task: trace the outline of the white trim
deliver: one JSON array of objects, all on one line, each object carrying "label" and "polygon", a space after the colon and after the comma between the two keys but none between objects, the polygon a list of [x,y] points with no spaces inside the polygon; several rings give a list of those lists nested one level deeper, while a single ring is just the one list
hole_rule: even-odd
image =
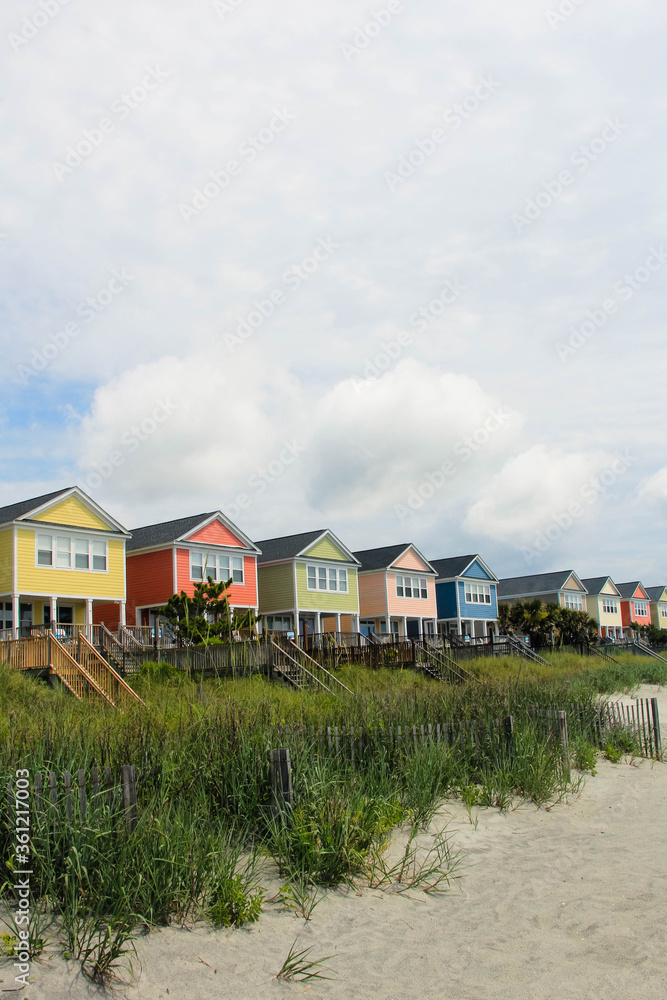
[{"label": "white trim", "polygon": [[126,536],[130,537],[130,532],[110,515],[78,487],[72,487],[39,506],[34,508],[14,520],[19,522],[34,519],[35,515],[43,512],[75,495],[90,511],[98,516],[109,525]]},{"label": "white trim", "polygon": [[18,592],[18,567],[17,558],[18,554],[17,531],[16,525],[14,523],[12,530],[13,530],[12,547],[12,593]]},{"label": "white trim", "polygon": [[[94,555],[90,549],[88,553],[89,566],[84,568],[71,564],[65,567],[54,564],[42,564],[38,562],[38,554],[39,550],[38,539],[40,535],[47,535],[52,538],[67,538],[70,543],[70,557],[71,563],[76,561],[76,550],[72,551],[72,543],[76,543],[77,535],[70,529],[54,529],[49,525],[50,530],[39,531],[35,529],[34,536],[35,558],[34,568],[40,570],[83,573],[101,575],[108,575],[110,571],[109,562],[109,555],[108,538],[97,538],[92,540],[105,543],[105,570],[94,569],[92,565]],[[52,544],[52,556],[57,553],[57,545],[54,553],[53,542]],[[89,537],[85,536],[83,540],[89,541]],[[125,563],[124,553],[123,562]]]},{"label": "white trim", "polygon": [[173,579],[172,588],[173,594],[178,594],[178,559],[177,554],[178,550],[176,545],[174,542],[171,547],[172,549],[172,571]]},{"label": "white trim", "polygon": [[[324,531],[315,539],[309,543],[301,550],[296,553],[292,558],[309,558],[308,554],[311,549],[318,544],[326,535],[339,548],[350,557],[349,561],[353,566],[360,567],[361,563],[354,555],[337,537],[330,529],[324,529]],[[340,560],[331,560],[337,562]],[[309,557],[312,558],[320,558],[318,557]]]},{"label": "white trim", "polygon": [[[216,520],[221,521],[230,532],[243,541],[248,550],[256,555],[261,554],[261,550],[252,542],[250,538],[237,527],[222,511],[218,510],[209,517],[173,540],[175,543],[184,542],[190,542],[191,536]],[[194,544],[209,544],[218,545],[223,543],[201,543],[195,539]],[[227,546],[232,548],[243,549],[243,546]]]},{"label": "white trim", "polygon": [[[427,568],[421,572],[437,577],[437,572],[420,551],[413,543],[409,543],[406,547],[385,569],[396,569],[399,571],[407,571],[405,567],[401,567],[397,566],[398,560],[402,558],[408,550],[412,549],[423,562]],[[413,568],[411,572],[416,570]]]}]

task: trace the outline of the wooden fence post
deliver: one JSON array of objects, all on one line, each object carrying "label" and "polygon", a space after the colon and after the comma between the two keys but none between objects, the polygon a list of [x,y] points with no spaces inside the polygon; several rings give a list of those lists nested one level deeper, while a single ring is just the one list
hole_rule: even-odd
[{"label": "wooden fence post", "polygon": [[513,753],[514,747],[514,720],[512,715],[506,716],[503,721],[503,730],[505,747],[505,751],[510,757]]},{"label": "wooden fence post", "polygon": [[121,770],[122,794],[126,823],[129,829],[133,829],[137,822],[136,791],[136,782],[134,766],[126,765],[122,765]]},{"label": "wooden fence post", "polygon": [[290,755],[288,748],[281,748],[269,751],[271,794],[271,810],[274,816],[285,810],[293,810],[294,802],[294,795],[292,783]]},{"label": "wooden fence post", "polygon": [[564,711],[558,711],[557,714],[558,719],[560,740],[563,748],[563,759],[568,775],[570,770],[569,742],[567,720],[567,713]]},{"label": "wooden fence post", "polygon": [[651,698],[651,704],[652,724],[654,739],[655,756],[660,759],[662,755],[661,744],[661,738],[658,703],[657,698]]}]

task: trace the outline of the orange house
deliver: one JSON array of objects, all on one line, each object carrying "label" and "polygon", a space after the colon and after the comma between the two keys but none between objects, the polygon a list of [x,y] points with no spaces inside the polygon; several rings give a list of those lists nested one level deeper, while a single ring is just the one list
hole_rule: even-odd
[{"label": "orange house", "polygon": [[632,627],[633,623],[648,627],[651,623],[650,597],[640,581],[616,584],[621,596],[620,603],[623,627]]},{"label": "orange house", "polygon": [[361,564],[358,574],[360,613],[360,629],[365,635],[370,632],[389,633],[399,638],[419,637],[436,634],[437,610],[435,584],[437,572],[413,544],[405,543],[352,553]]},{"label": "orange house", "polygon": [[[134,529],[127,545],[127,617],[129,625],[153,625],[159,607],[165,604],[171,596],[182,591],[193,597],[195,584],[211,576],[216,582],[232,580],[229,595],[231,609],[258,611],[257,558],[261,553],[258,547],[220,511],[215,511]],[[109,621],[101,616],[108,626]]]}]

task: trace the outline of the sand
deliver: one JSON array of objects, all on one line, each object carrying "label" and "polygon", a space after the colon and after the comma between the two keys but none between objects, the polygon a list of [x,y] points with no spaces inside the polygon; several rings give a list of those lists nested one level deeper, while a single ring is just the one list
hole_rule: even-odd
[{"label": "sand", "polygon": [[[329,892],[318,905],[309,923],[276,905],[268,905],[258,924],[229,932],[205,928],[156,930],[137,944],[141,965],[136,982],[122,991],[131,1000],[166,998],[177,1000],[270,1000],[299,995],[327,998],[490,1000],[619,1000],[667,998],[667,950],[664,943],[667,908],[667,764],[652,762],[612,764],[600,759],[597,775],[588,777],[581,793],[547,810],[524,804],[506,814],[490,809],[473,809],[471,822],[462,803],[449,802],[439,810],[429,835],[448,824],[453,846],[464,853],[465,876],[445,895],[433,897],[414,890],[408,896],[371,890]],[[100,994],[58,955],[33,964],[34,982],[24,995],[31,1000],[81,1000]],[[331,982],[286,983],[273,979],[295,938],[316,958],[336,954],[327,964],[337,977]],[[667,693],[645,685],[638,694],[659,697],[662,718],[667,720]],[[2,990],[12,986],[10,968],[1,966]]]}]

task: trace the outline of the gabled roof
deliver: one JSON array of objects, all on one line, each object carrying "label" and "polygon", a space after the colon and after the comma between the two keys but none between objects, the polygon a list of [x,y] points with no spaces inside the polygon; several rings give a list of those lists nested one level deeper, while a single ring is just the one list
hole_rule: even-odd
[{"label": "gabled roof", "polygon": [[662,600],[666,590],[667,590],[667,587],[663,586],[656,586],[654,587],[648,587],[644,588],[649,597],[652,602],[654,602]]},{"label": "gabled roof", "polygon": [[[82,490],[76,486],[72,486],[33,498],[0,508],[0,524],[6,524],[17,520],[30,521],[33,517],[58,501],[62,501],[71,496],[77,497],[83,504],[107,523],[108,527],[104,530],[117,532],[124,535],[128,534],[127,530]],[[40,524],[60,524],[60,522],[40,520]],[[70,528],[76,526],[69,524],[65,524],[61,526]]]},{"label": "gabled roof", "polygon": [[337,537],[330,529],[320,529],[318,530],[258,541],[257,545],[261,550],[262,554],[258,561],[260,563],[292,559],[304,555],[319,539],[328,535],[347,557],[349,562],[353,563],[357,561],[354,555]]},{"label": "gabled roof", "polygon": [[478,554],[473,554],[442,559],[433,559],[429,561],[431,566],[433,566],[437,573],[438,579],[451,579],[462,575],[474,561],[478,561],[489,575],[492,581],[497,579],[496,575],[494,574]]},{"label": "gabled roof", "polygon": [[436,574],[436,569],[431,565],[413,543],[404,543],[395,545],[359,551],[353,553],[361,564],[361,572],[366,571],[388,569],[411,547],[427,567],[423,572]]},{"label": "gabled roof", "polygon": [[240,541],[244,543],[245,548],[259,553],[259,548],[249,538],[220,511],[213,511],[137,528],[132,530],[132,538],[127,544],[127,550],[130,551],[183,541],[198,528],[202,527],[215,519],[220,519]]},{"label": "gabled roof", "polygon": [[562,589],[572,575],[581,584],[584,591],[583,583],[572,570],[561,571],[510,578],[500,579],[498,583],[498,598],[516,597],[554,593]]},{"label": "gabled roof", "polygon": [[[616,584],[623,599],[628,599],[633,597],[637,589],[640,588],[646,594],[647,592],[640,581],[633,581],[629,582]],[[645,599],[641,597],[638,599]]]},{"label": "gabled roof", "polygon": [[37,497],[0,508],[0,523],[6,523],[20,518],[38,509],[48,503],[70,492],[74,488],[69,488],[63,489]]},{"label": "gabled roof", "polygon": [[586,578],[581,580],[587,591],[591,595],[596,596],[600,594],[607,583],[609,582],[616,591],[618,596],[621,596],[617,586],[611,578],[607,576],[594,578]]}]

